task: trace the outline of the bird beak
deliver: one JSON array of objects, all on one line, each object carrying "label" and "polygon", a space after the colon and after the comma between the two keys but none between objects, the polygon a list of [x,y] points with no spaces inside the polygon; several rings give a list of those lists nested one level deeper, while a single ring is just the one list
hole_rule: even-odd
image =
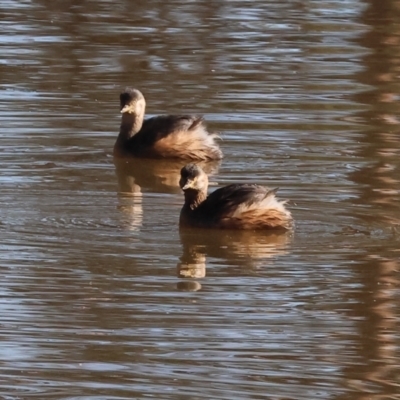
[{"label": "bird beak", "polygon": [[125,105],[120,111],[121,114],[128,112],[130,108],[129,105]]},{"label": "bird beak", "polygon": [[187,180],[185,184],[181,187],[183,191],[189,189],[193,187],[193,182],[195,181],[191,180]]}]

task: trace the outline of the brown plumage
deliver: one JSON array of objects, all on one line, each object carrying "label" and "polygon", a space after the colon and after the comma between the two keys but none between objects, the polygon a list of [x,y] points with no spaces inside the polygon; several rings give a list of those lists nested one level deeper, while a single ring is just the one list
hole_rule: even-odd
[{"label": "brown plumage", "polygon": [[232,229],[290,229],[293,224],[291,213],[284,207],[285,201],[278,201],[275,196],[277,189],[272,189],[254,184],[232,184],[219,189],[207,196],[208,177],[198,165],[189,164],[181,169],[180,187],[184,192],[185,202],[180,215],[180,226],[207,228]]},{"label": "brown plumage", "polygon": [[173,158],[192,160],[217,160],[222,158],[222,153],[215,141],[217,135],[209,133],[206,129],[202,116],[184,115],[161,115],[144,120],[146,102],[141,92],[137,89],[127,88],[120,96],[120,102],[122,118],[119,135],[114,146],[114,156],[119,157]]}]

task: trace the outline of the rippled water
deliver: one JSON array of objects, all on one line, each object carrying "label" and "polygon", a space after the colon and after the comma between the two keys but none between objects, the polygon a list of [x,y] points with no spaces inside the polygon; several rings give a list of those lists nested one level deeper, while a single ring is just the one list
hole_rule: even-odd
[{"label": "rippled water", "polygon": [[[2,1],[0,25],[0,184],[1,335],[0,396],[5,399],[365,399],[398,398],[399,353],[400,157],[399,132],[399,7],[395,0],[282,2],[194,1],[113,2],[108,0],[80,3],[42,1]],[[225,160],[204,166],[210,175],[211,189],[234,182],[254,182],[280,188],[279,197],[287,199],[296,221],[295,233],[282,235],[247,232],[179,231],[177,221],[183,199],[176,182],[181,162],[142,160],[115,164],[111,153],[119,125],[118,94],[127,84],[140,88],[146,96],[149,114],[189,112],[204,113],[210,129],[220,133]]]}]

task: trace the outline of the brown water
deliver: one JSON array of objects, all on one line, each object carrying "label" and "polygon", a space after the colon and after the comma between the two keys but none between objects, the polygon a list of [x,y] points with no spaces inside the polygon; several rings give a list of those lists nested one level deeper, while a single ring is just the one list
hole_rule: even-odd
[{"label": "brown water", "polygon": [[[241,1],[94,1],[78,2],[8,0],[0,5],[0,242],[1,274],[0,321],[1,347],[0,397],[7,399],[393,399],[400,397],[399,372],[400,143],[399,138],[400,2],[392,0]],[[176,184],[180,162],[142,161],[114,166],[111,150],[119,127],[118,94],[126,84],[140,88],[148,98],[148,113],[195,112],[204,114],[211,130],[220,132],[225,158],[221,164],[207,165],[213,187],[230,183],[250,181],[280,187],[279,196],[287,199],[297,223],[294,235],[188,231],[179,235],[177,221],[183,198]]]}]

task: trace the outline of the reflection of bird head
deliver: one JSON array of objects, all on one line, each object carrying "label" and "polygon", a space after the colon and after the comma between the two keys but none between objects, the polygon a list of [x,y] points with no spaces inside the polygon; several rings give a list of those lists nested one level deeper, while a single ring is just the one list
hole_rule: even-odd
[{"label": "reflection of bird head", "polygon": [[187,291],[198,291],[202,289],[202,285],[198,282],[194,281],[181,281],[177,283],[177,288],[178,290]]},{"label": "reflection of bird head", "polygon": [[177,266],[178,276],[182,278],[202,278],[206,276],[206,256],[202,251],[197,251],[196,246],[187,250],[189,251],[181,257],[181,262]]}]

